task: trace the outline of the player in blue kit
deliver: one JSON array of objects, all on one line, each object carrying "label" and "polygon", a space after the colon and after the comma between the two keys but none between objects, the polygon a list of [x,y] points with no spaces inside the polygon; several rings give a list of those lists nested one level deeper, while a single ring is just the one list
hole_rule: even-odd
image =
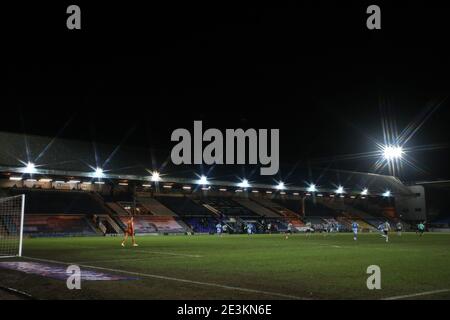
[{"label": "player in blue kit", "polygon": [[247,226],[247,234],[250,235],[252,234],[253,229],[253,225],[250,223],[248,223]]},{"label": "player in blue kit", "polygon": [[216,231],[217,235],[221,236],[222,234],[222,226],[220,222],[216,225]]},{"label": "player in blue kit", "polygon": [[353,221],[352,224],[352,228],[354,236],[353,238],[356,242],[358,233],[359,225],[357,222]]}]

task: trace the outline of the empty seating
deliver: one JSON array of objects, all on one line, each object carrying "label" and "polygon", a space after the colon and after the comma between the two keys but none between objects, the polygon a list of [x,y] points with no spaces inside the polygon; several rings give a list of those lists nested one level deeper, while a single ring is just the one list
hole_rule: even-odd
[{"label": "empty seating", "polygon": [[196,203],[187,197],[169,196],[156,196],[155,198],[162,204],[166,207],[180,216],[211,216],[214,214],[204,207]]},{"label": "empty seating", "polygon": [[95,235],[97,233],[93,226],[89,223],[84,215],[42,215],[34,214],[32,215],[25,215],[24,226],[24,234],[32,236],[65,236],[70,235],[74,236],[89,235]]},{"label": "empty seating", "polygon": [[[135,232],[138,234],[155,233],[159,232],[166,233],[183,233],[187,230],[177,222],[174,217],[166,216],[158,216],[140,215],[134,217],[134,222]],[[119,218],[123,225],[127,225],[126,224],[130,216],[120,216]]]},{"label": "empty seating", "polygon": [[11,189],[11,193],[16,195],[21,194],[25,194],[26,203],[25,208],[25,213],[28,214],[102,214],[107,213],[102,205],[87,192],[77,191],[66,191],[44,190],[20,189]]},{"label": "empty seating", "polygon": [[216,226],[218,222],[218,220],[214,218],[210,218],[206,217],[203,218],[195,217],[184,218],[185,223],[195,232],[198,233],[214,233],[216,230]]},{"label": "empty seating", "polygon": [[222,214],[226,216],[247,217],[258,217],[258,215],[247,208],[229,198],[223,197],[210,197],[206,198],[202,198],[200,202],[207,205],[212,207],[219,211]]},{"label": "empty seating", "polygon": [[163,216],[176,216],[176,214],[172,211],[163,205],[155,199],[150,197],[139,197],[138,200],[145,208],[154,215]]},{"label": "empty seating", "polygon": [[264,207],[256,202],[249,199],[243,198],[236,198],[233,200],[242,206],[257,214],[264,217],[278,217],[280,216],[273,211]]}]

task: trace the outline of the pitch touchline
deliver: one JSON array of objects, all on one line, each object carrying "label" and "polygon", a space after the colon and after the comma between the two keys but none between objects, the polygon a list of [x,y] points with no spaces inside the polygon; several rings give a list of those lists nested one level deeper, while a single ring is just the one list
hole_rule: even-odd
[{"label": "pitch touchline", "polygon": [[430,295],[439,293],[450,292],[450,289],[443,289],[441,290],[429,291],[418,293],[406,295],[391,297],[381,299],[384,300],[397,300],[411,298],[415,297],[420,296]]},{"label": "pitch touchline", "polygon": [[[304,300],[309,300],[309,299],[301,297],[279,293],[239,287],[218,284],[214,283],[197,281],[166,276],[136,272],[129,271],[102,267],[79,264],[79,266],[87,268],[107,271],[121,273],[138,276],[159,279],[186,283],[213,287],[230,290],[240,291],[244,292],[262,294],[266,295],[275,296],[287,299]],[[60,261],[39,258],[27,257],[24,256],[23,258],[39,261],[60,264],[71,265],[71,263]]]}]

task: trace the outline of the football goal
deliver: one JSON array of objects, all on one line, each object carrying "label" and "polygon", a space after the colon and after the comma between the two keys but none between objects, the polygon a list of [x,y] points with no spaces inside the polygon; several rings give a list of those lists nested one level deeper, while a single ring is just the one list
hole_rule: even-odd
[{"label": "football goal", "polygon": [[23,233],[24,217],[25,195],[20,195],[18,196],[0,198],[0,258],[22,256]]}]

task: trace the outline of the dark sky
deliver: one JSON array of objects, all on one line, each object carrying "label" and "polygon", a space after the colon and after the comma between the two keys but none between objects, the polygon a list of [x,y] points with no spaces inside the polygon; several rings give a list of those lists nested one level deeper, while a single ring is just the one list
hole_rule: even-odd
[{"label": "dark sky", "polygon": [[377,150],[376,144],[370,137],[382,142],[382,117],[394,122],[400,131],[415,120],[430,116],[405,147],[439,145],[440,149],[429,151],[412,151],[410,155],[425,172],[405,167],[401,175],[404,180],[450,178],[448,140],[450,77],[450,50],[446,47],[450,34],[446,8],[425,2],[399,3],[397,8],[379,1],[382,12],[382,30],[370,31],[365,27],[367,2],[306,1],[267,6],[222,5],[215,7],[210,4],[154,6],[147,7],[129,2],[95,6],[82,2],[82,31],[65,30],[65,4],[11,7],[1,29],[7,57],[2,60],[2,70],[7,79],[1,94],[2,118],[1,130],[79,139],[117,144],[121,142],[144,147],[171,150],[170,133],[180,127],[191,129],[194,120],[203,120],[205,127],[228,128],[279,128],[281,135],[281,162],[285,164],[306,163],[344,169],[368,171],[376,159],[336,161],[336,157]]}]

